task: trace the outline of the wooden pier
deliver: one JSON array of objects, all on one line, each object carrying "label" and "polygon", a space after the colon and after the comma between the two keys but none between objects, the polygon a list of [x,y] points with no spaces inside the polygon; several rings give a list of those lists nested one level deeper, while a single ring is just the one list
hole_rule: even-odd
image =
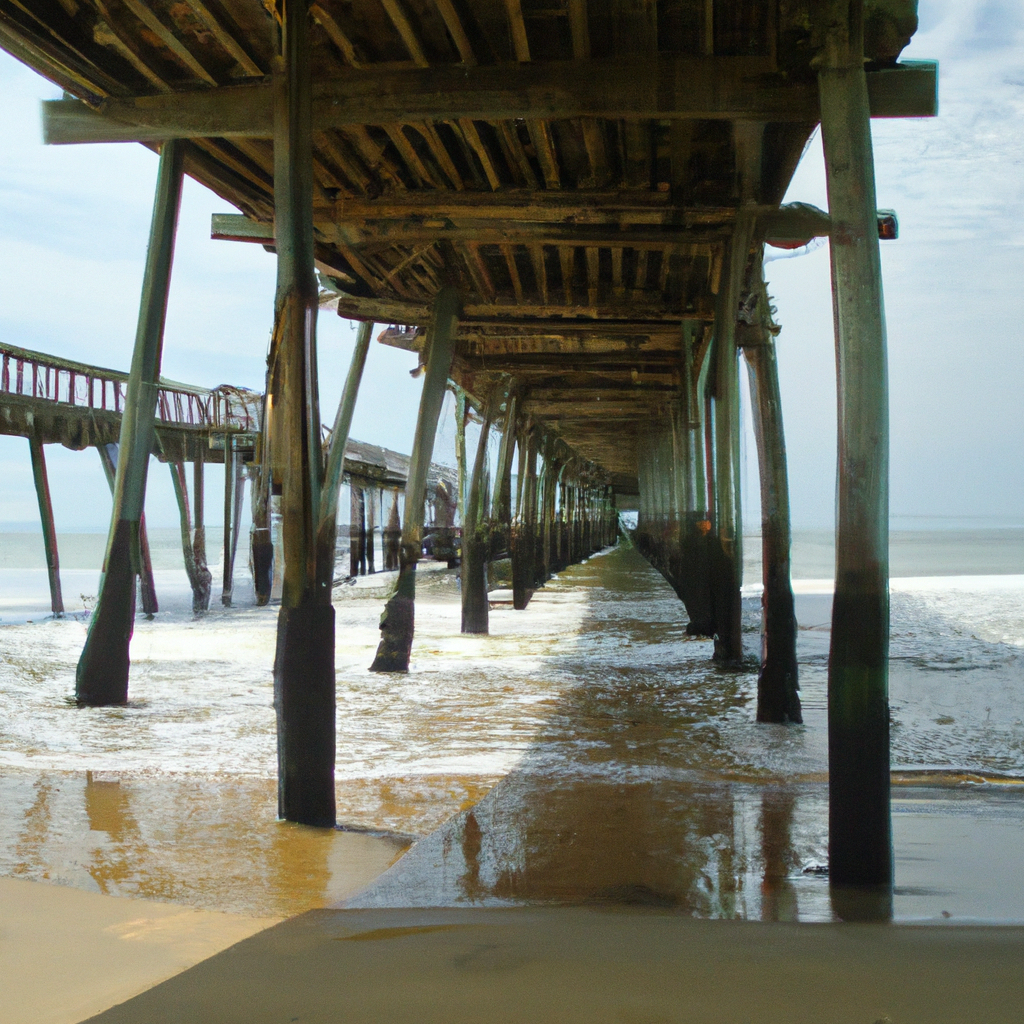
[{"label": "wooden pier", "polygon": [[[376,670],[405,671],[413,641],[416,562],[422,555],[424,489],[443,392],[450,378],[485,425],[506,437],[500,469],[489,482],[487,460],[464,454],[456,505],[465,511],[464,629],[485,630],[486,559],[502,546],[511,552],[516,607],[554,571],[615,539],[617,506],[639,506],[638,544],[677,589],[694,633],[715,637],[715,659],[726,668],[744,663],[741,629],[740,357],[746,358],[754,388],[765,541],[764,639],[757,716],[763,722],[799,722],[791,589],[788,580],[788,500],[773,321],[761,269],[764,244],[795,246],[822,235],[830,237],[839,387],[839,480],[836,587],[830,668],[832,885],[892,885],[888,791],[887,584],[888,451],[885,330],[877,241],[894,223],[875,209],[869,118],[930,116],[936,112],[936,66],[898,61],[918,24],[914,0],[554,0],[379,0],[356,5],[329,0],[42,4],[0,0],[0,44],[66,90],[68,98],[44,104],[44,135],[53,144],[137,141],[161,150],[161,165],[133,371],[120,436],[148,456],[178,189],[187,172],[243,212],[214,218],[214,236],[275,248],[279,274],[263,436],[256,458],[263,526],[270,497],[280,495],[284,525],[285,574],[276,669],[282,816],[315,824],[333,823],[333,623],[325,546],[341,429],[322,452],[316,365],[316,319],[324,288],[339,315],[393,326],[381,339],[419,353],[425,376],[397,554],[400,579],[383,618]],[[781,203],[809,137],[821,124],[830,210]],[[118,461],[112,549],[135,541],[143,470],[135,457]],[[79,684],[91,701],[124,700],[127,669],[108,687],[84,655]],[[99,640],[105,664],[125,641],[119,625]],[[347,394],[353,402],[361,368],[354,363]]]}]

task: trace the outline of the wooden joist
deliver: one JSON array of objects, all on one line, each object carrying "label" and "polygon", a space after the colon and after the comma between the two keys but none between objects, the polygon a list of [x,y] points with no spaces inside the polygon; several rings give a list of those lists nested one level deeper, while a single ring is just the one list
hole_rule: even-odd
[{"label": "wooden joist", "polygon": [[[314,88],[313,129],[389,123],[418,123],[466,118],[484,121],[528,120],[535,144],[546,145],[540,126],[546,120],[575,118],[741,120],[814,123],[820,118],[815,84],[788,80],[770,70],[761,58],[673,58],[662,56],[642,62],[615,60],[566,61],[508,66],[443,66],[405,70],[352,69]],[[127,99],[105,99],[96,111],[77,100],[46,101],[43,105],[44,140],[50,144],[97,142],[158,141],[168,138],[229,137],[235,135],[269,138],[272,134],[272,86],[258,83]],[[937,65],[932,62],[909,62],[867,73],[872,117],[933,116],[937,110]],[[129,46],[140,71],[159,87],[167,87]],[[542,164],[551,155],[538,151]]]}]

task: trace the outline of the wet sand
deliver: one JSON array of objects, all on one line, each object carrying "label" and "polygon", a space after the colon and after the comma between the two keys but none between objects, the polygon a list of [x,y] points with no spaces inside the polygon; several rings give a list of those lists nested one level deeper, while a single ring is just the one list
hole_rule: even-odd
[{"label": "wet sand", "polygon": [[279,918],[261,918],[203,911],[150,901],[117,899],[64,887],[0,878],[0,1024],[72,1024],[136,995],[277,922]]},{"label": "wet sand", "polygon": [[497,910],[314,911],[266,930],[93,1020],[95,1024],[278,1024],[282,1021],[411,1024],[738,1024],[1008,1024],[1019,1021],[1024,989],[1024,929],[761,924],[695,920],[662,911],[530,908]]}]

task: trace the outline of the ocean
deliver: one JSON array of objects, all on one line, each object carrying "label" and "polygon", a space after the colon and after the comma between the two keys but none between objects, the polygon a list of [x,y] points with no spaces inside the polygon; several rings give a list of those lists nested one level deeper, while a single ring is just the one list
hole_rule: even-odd
[{"label": "ocean", "polygon": [[[757,726],[752,719],[757,671],[724,672],[710,665],[710,643],[686,637],[683,608],[658,575],[626,544],[567,570],[539,590],[524,613],[512,610],[507,592],[493,591],[490,636],[461,636],[457,575],[436,564],[421,567],[412,669],[405,677],[369,674],[389,573],[337,587],[338,820],[349,832],[391,843],[392,857],[419,841],[362,899],[370,906],[397,899],[432,903],[653,902],[700,916],[830,920],[827,878],[827,748],[825,727],[831,548],[827,533],[793,538],[804,727]],[[151,537],[160,614],[135,626],[130,703],[125,708],[79,709],[69,702],[103,541],[89,534],[61,539],[65,596],[78,598],[77,612],[58,622],[48,617],[45,569],[29,535],[0,536],[0,858],[0,873],[253,913],[282,913],[342,899],[334,836],[275,822],[273,787],[276,763],[271,671],[277,609],[254,607],[243,558],[239,558],[234,609],[220,607],[217,539],[207,540],[215,583],[210,613],[194,618],[173,530]],[[890,684],[898,920],[1024,920],[1024,709],[1024,530],[894,533]],[[755,658],[759,639],[758,538],[745,539],[744,642]]]}]

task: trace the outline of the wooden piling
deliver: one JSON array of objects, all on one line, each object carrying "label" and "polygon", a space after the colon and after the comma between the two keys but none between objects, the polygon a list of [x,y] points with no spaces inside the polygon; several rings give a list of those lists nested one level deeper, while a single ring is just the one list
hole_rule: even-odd
[{"label": "wooden piling", "polygon": [[494,554],[509,552],[512,521],[512,485],[511,481],[515,443],[515,429],[518,401],[518,395],[510,389],[506,400],[501,442],[497,458],[495,495],[492,512],[492,531],[497,534],[492,543]]},{"label": "wooden piling", "polygon": [[359,326],[349,370],[336,413],[325,467],[317,530],[317,586],[319,591],[326,593],[326,601],[330,601],[333,586],[338,504],[344,469],[344,459],[352,420],[372,334],[372,323],[362,322]]},{"label": "wooden piling", "polygon": [[407,672],[414,630],[415,572],[422,547],[426,482],[432,456],[436,431],[451,366],[460,297],[453,286],[444,286],[434,300],[426,367],[405,495],[405,520],[402,531],[399,577],[381,619],[381,638],[371,671]]},{"label": "wooden piling", "polygon": [[63,617],[64,611],[60,580],[58,547],[43,446],[42,442],[36,437],[29,437],[29,442],[32,468],[41,522],[51,601],[51,613],[57,617]]},{"label": "wooden piling", "polygon": [[489,613],[487,591],[487,563],[490,541],[487,511],[488,455],[488,442],[490,429],[504,395],[496,388],[487,401],[471,479],[462,531],[461,594],[462,611],[461,632],[466,633],[487,634],[489,625]]},{"label": "wooden piling", "polygon": [[520,437],[521,452],[520,467],[523,477],[521,491],[521,506],[519,514],[513,522],[511,552],[513,587],[513,607],[517,610],[525,609],[534,589],[535,577],[537,499],[537,464],[538,454],[536,433],[531,429],[523,431]]},{"label": "wooden piling", "polygon": [[387,524],[383,532],[384,568],[387,572],[399,569],[400,559],[401,526],[399,510],[399,494],[397,489],[394,493]]},{"label": "wooden piling", "polygon": [[162,145],[136,339],[120,429],[118,461],[111,523],[98,597],[76,673],[76,700],[83,705],[123,704],[128,698],[129,646],[134,624],[135,596],[134,580],[139,570],[139,530],[143,511],[148,464],[154,441],[154,417],[166,310],[181,189],[184,150],[181,141],[169,140]]},{"label": "wooden piling", "polygon": [[349,576],[354,578],[365,572],[365,557],[364,553],[365,537],[365,507],[362,487],[355,480],[350,480],[349,488],[350,492],[349,554]]},{"label": "wooden piling", "polygon": [[256,606],[265,606],[270,602],[274,575],[274,546],[270,522],[271,466],[269,435],[270,430],[272,389],[271,372],[267,373],[267,390],[264,396],[261,419],[262,429],[257,438],[255,456],[251,471],[250,499],[252,522],[250,536],[250,559]]},{"label": "wooden piling", "polygon": [[[151,619],[159,610],[154,581],[145,515],[142,511],[139,520],[138,543],[139,566],[138,581],[140,598],[144,614]],[[97,449],[112,496],[115,492],[115,487],[118,444],[99,445]]]},{"label": "wooden piling", "polygon": [[212,583],[212,575],[207,565],[205,523],[205,465],[200,453],[193,463],[193,488],[194,510],[193,549],[196,571],[196,584],[193,588],[193,613],[206,612],[209,608]]},{"label": "wooden piling", "polygon": [[230,437],[225,436],[225,491],[224,514],[224,556],[222,598],[222,603],[226,608],[232,605],[234,567],[240,530],[245,478],[240,454],[233,449]]},{"label": "wooden piling", "polygon": [[323,477],[316,355],[316,324],[318,288],[314,270],[310,20],[307,0],[282,0],[277,5],[282,49],[274,80],[274,186],[277,287],[270,363],[274,382],[272,427],[273,479],[281,481],[283,520],[284,571],[274,671],[278,750],[278,813],[281,818],[310,825],[334,826],[336,818],[334,781],[335,731],[334,613],[329,588],[319,587],[317,539]]},{"label": "wooden piling", "polygon": [[467,470],[466,435],[465,431],[468,412],[467,397],[464,389],[456,385],[452,388],[455,398],[455,452],[457,472],[457,485],[456,506],[457,518],[460,528],[464,528],[466,513]]},{"label": "wooden piling", "polygon": [[740,420],[738,354],[736,343],[736,320],[741,287],[744,279],[753,226],[750,216],[741,211],[738,215],[725,262],[726,268],[717,298],[713,357],[714,361],[715,542],[712,547],[711,572],[715,627],[715,662],[737,666],[743,658],[741,622],[742,524],[740,501]]},{"label": "wooden piling", "polygon": [[758,680],[757,722],[802,723],[796,651],[797,625],[790,573],[791,528],[785,442],[775,344],[767,295],[758,258],[755,271],[758,299],[755,324],[749,326],[750,344],[744,344],[743,351],[748,370],[754,431],[758,456],[761,504],[762,554],[763,572],[761,661]]},{"label": "wooden piling", "polygon": [[838,385],[838,480],[835,581],[828,683],[830,830],[830,882],[834,887],[857,885],[891,887],[893,874],[890,796],[888,675],[889,604],[888,599],[888,405],[886,344],[868,97],[863,59],[862,5],[834,0],[826,5],[824,43],[817,64],[831,232],[830,243]]}]

